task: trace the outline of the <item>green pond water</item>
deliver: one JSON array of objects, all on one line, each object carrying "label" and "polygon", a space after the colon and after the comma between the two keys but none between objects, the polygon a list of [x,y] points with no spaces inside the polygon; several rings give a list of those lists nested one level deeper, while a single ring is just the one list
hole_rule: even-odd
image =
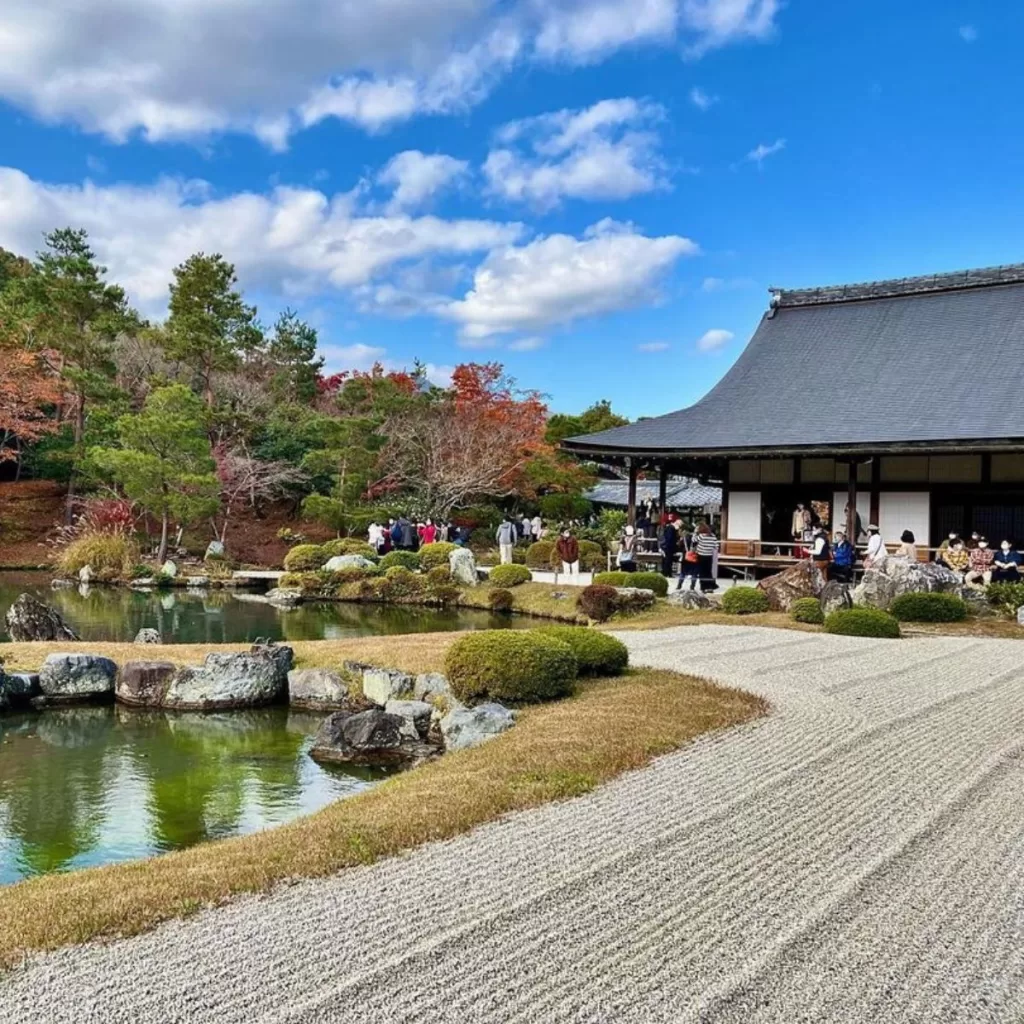
[{"label": "green pond water", "polygon": [[319,766],[307,753],[322,716],[280,708],[219,713],[168,713],[111,706],[85,706],[34,713],[0,715],[0,886],[34,875],[135,859],[276,826],[362,790],[384,776],[379,770]]},{"label": "green pond water", "polygon": [[142,627],[157,628],[166,643],[244,643],[263,637],[281,641],[339,639],[370,635],[520,627],[536,624],[530,620],[474,610],[449,610],[429,608],[314,602],[286,610],[252,599],[256,594],[232,589],[215,589],[202,593],[179,589],[143,592],[116,587],[95,586],[52,589],[48,573],[0,573],[0,641],[8,640],[3,621],[7,609],[21,593],[28,592],[57,609],[83,640],[131,642]]}]

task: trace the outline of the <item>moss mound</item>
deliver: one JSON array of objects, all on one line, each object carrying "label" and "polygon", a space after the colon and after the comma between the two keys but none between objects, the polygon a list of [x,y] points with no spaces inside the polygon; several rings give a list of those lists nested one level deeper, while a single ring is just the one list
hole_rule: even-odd
[{"label": "moss mound", "polygon": [[319,570],[328,559],[322,546],[311,544],[300,544],[290,549],[286,555],[283,563],[285,571],[299,573]]},{"label": "moss mound", "polygon": [[906,622],[956,622],[965,619],[968,611],[966,602],[958,595],[946,593],[920,592],[913,592],[898,596],[891,604],[890,612],[896,619]]},{"label": "moss mound", "polygon": [[806,597],[795,600],[790,609],[790,617],[797,622],[820,625],[824,623],[825,616],[818,599],[813,597]]},{"label": "moss mound", "polygon": [[755,587],[734,587],[725,592],[721,601],[722,610],[729,614],[740,615],[761,613],[769,611],[770,607],[767,595],[761,590]]},{"label": "moss mound", "polygon": [[421,565],[420,555],[416,552],[401,550],[396,550],[390,552],[382,557],[379,564],[384,571],[394,567],[401,567],[412,571],[416,571],[420,569]]},{"label": "moss mound", "polygon": [[535,542],[528,547],[525,554],[525,564],[531,568],[544,569],[549,569],[554,548],[554,542],[543,540]]},{"label": "moss mound", "polygon": [[490,630],[467,634],[453,643],[446,655],[445,670],[455,697],[466,702],[476,702],[489,699],[499,701],[534,703],[556,699],[570,693],[577,675],[576,658],[567,644],[540,631]]},{"label": "moss mound", "polygon": [[497,566],[490,571],[489,579],[494,586],[505,588],[515,587],[531,581],[532,573],[525,565],[511,564]]},{"label": "moss mound", "polygon": [[436,542],[422,547],[418,553],[421,567],[425,570],[429,570],[439,566],[448,567],[450,553],[457,548],[455,544],[447,542]]},{"label": "moss mound", "polygon": [[607,676],[620,674],[628,665],[628,650],[622,642],[606,633],[585,627],[563,626],[542,627],[539,632],[562,641],[568,645],[576,657],[579,675]]},{"label": "moss mound", "polygon": [[825,631],[829,633],[852,636],[895,639],[901,636],[899,621],[892,615],[879,609],[871,608],[839,609],[831,613],[825,618]]}]

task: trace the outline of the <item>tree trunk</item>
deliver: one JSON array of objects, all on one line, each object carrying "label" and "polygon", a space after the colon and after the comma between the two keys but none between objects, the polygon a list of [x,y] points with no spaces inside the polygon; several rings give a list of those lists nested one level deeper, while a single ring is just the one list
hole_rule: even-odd
[{"label": "tree trunk", "polygon": [[162,514],[160,543],[157,556],[158,563],[162,566],[167,558],[168,538],[169,514],[166,508]]},{"label": "tree trunk", "polygon": [[84,438],[85,416],[85,394],[80,390],[77,396],[77,405],[74,423],[74,454],[69,476],[68,487],[65,509],[65,525],[70,525],[73,519],[74,503],[76,495],[76,476],[77,464],[82,455],[81,448]]}]

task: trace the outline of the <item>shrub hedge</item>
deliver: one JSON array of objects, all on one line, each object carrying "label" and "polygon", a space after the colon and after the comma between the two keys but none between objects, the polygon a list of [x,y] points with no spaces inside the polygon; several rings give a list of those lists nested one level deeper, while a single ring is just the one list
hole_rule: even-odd
[{"label": "shrub hedge", "polygon": [[652,590],[658,597],[665,597],[668,592],[669,580],[657,572],[638,572],[628,573],[620,571],[607,571],[595,574],[593,582],[597,584],[618,587],[629,587]]},{"label": "shrub hedge", "polygon": [[452,543],[441,541],[422,546],[418,552],[421,568],[429,570],[439,566],[448,567],[450,554],[457,546]]},{"label": "shrub hedge", "polygon": [[865,637],[888,638],[893,639],[901,637],[899,622],[894,616],[882,610],[868,607],[857,607],[849,609],[839,609],[826,616],[824,627],[826,632],[836,634]]},{"label": "shrub hedge", "polygon": [[724,593],[721,602],[722,610],[728,614],[740,615],[767,612],[770,607],[767,595],[761,590],[755,587],[747,587],[740,586],[731,588]]},{"label": "shrub hedge", "polygon": [[499,613],[508,613],[512,611],[514,606],[514,596],[510,590],[497,588],[490,591],[488,595],[488,601],[491,611]]},{"label": "shrub hedge", "polygon": [[614,587],[596,584],[592,584],[581,591],[577,599],[577,608],[590,619],[599,622],[605,622],[614,614],[618,606],[618,594]]},{"label": "shrub hedge", "polygon": [[799,622],[819,625],[824,623],[825,616],[820,603],[818,599],[813,597],[805,597],[795,600],[790,609],[790,615],[793,620]]},{"label": "shrub hedge", "polygon": [[401,567],[411,571],[415,571],[419,569],[421,564],[420,555],[416,552],[401,550],[395,550],[388,553],[381,558],[379,564],[384,571],[394,567]]},{"label": "shrub hedge", "polygon": [[990,604],[998,606],[1011,613],[1015,613],[1017,608],[1024,606],[1024,583],[1013,583],[1003,582],[990,584],[987,588],[986,595]]},{"label": "shrub hedge", "polygon": [[550,567],[551,560],[555,542],[542,540],[533,543],[527,549],[525,555],[525,564],[531,568],[546,569]]},{"label": "shrub hedge", "polygon": [[622,642],[603,632],[591,628],[565,625],[559,626],[542,627],[539,632],[562,641],[568,645],[576,658],[579,675],[606,676],[620,674],[628,666],[628,650]]},{"label": "shrub hedge", "polygon": [[494,566],[489,575],[489,580],[494,586],[506,588],[518,586],[531,581],[533,573],[524,565],[510,564]]},{"label": "shrub hedge", "polygon": [[366,558],[376,561],[378,556],[374,548],[366,542],[357,538],[348,537],[328,541],[320,546],[325,561],[333,557],[347,555],[360,555]]},{"label": "shrub hedge", "polygon": [[429,586],[434,587],[449,585],[453,582],[450,571],[447,565],[437,565],[427,570],[426,577]]},{"label": "shrub hedge", "polygon": [[900,595],[894,599],[890,607],[890,612],[896,619],[906,622],[955,622],[965,620],[967,613],[967,603],[956,594],[931,592],[912,592]]},{"label": "shrub hedge", "polygon": [[309,572],[319,570],[327,560],[322,547],[314,544],[300,544],[290,549],[284,559],[284,568],[286,572]]},{"label": "shrub hedge", "polygon": [[555,699],[570,693],[577,675],[577,661],[570,647],[562,641],[543,634],[540,630],[489,630],[465,634],[453,643],[446,654],[445,668],[454,696],[465,702],[488,700],[535,703]]}]

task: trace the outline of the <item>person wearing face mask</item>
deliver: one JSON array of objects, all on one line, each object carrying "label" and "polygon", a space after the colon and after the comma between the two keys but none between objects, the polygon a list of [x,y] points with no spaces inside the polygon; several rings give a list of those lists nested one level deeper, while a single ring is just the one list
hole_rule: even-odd
[{"label": "person wearing face mask", "polygon": [[947,559],[947,554],[957,540],[959,540],[959,535],[955,532],[951,532],[947,538],[943,540],[939,547],[935,558],[935,562],[940,565],[950,568]]},{"label": "person wearing face mask", "polygon": [[575,576],[579,574],[579,545],[577,540],[570,529],[564,529],[556,544],[556,551],[562,563],[562,571],[563,575]]},{"label": "person wearing face mask", "polygon": [[987,538],[979,537],[978,546],[969,552],[969,569],[965,576],[965,583],[970,586],[979,587],[987,584],[991,581],[992,567],[994,560],[994,554],[988,545]]},{"label": "person wearing face mask", "polygon": [[963,576],[968,571],[970,564],[970,553],[967,549],[962,539],[958,537],[949,547],[941,560],[941,564]]},{"label": "person wearing face mask", "polygon": [[1015,583],[1020,582],[1022,578],[1020,568],[1022,561],[1020,554],[1013,549],[1009,541],[1004,539],[1000,546],[1000,551],[995,554],[991,576],[991,582],[1006,582]]}]

